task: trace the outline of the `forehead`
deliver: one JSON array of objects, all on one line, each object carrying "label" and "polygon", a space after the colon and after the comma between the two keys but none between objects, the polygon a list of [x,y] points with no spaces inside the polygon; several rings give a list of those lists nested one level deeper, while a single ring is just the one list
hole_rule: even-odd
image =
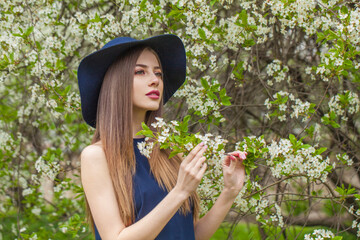
[{"label": "forehead", "polygon": [[159,62],[157,57],[152,51],[148,49],[144,49],[137,60],[136,64],[146,64],[147,62],[147,65],[159,66]]}]

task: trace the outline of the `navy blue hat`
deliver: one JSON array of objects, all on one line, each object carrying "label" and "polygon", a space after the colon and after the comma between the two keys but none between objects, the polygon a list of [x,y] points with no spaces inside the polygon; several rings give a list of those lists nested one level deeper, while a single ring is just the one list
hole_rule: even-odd
[{"label": "navy blue hat", "polygon": [[137,40],[129,37],[119,37],[112,40],[106,44],[99,50],[85,57],[80,63],[77,74],[81,100],[82,114],[86,123],[95,128],[96,124],[96,119],[98,99],[104,76],[111,64],[122,54],[131,48],[136,46],[143,45],[147,46],[154,50],[157,53],[160,60],[164,77],[164,82],[163,103],[165,104],[180,86],[184,83],[186,75],[186,55],[184,46],[180,38],[175,35],[169,34],[165,34],[141,40]]}]

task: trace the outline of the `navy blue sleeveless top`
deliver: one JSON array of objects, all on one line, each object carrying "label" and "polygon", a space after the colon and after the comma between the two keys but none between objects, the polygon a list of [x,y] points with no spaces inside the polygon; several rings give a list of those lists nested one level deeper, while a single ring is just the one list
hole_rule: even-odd
[{"label": "navy blue sleeveless top", "polygon": [[[148,214],[168,193],[167,191],[161,188],[150,171],[150,166],[147,158],[141,154],[137,146],[138,143],[144,141],[144,137],[139,139],[133,139],[135,158],[136,156],[136,172],[133,178],[133,187],[135,206],[135,222],[136,222]],[[178,211],[170,220],[155,239],[158,240],[195,240],[193,220],[193,214],[189,213],[184,216]],[[101,240],[101,238],[95,224],[94,224],[96,240]]]}]

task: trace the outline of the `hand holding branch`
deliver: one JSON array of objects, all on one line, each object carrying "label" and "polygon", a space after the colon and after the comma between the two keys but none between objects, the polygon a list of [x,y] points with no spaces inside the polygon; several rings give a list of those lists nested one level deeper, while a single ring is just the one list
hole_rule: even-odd
[{"label": "hand holding branch", "polygon": [[224,186],[225,184],[224,189],[225,189],[235,197],[237,196],[244,184],[245,176],[245,168],[242,162],[246,158],[247,152],[235,151],[227,154],[223,161],[223,166]]}]

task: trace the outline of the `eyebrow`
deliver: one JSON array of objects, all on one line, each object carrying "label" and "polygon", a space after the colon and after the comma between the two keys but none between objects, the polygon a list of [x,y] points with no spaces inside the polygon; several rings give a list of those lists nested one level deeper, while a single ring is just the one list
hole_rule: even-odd
[{"label": "eyebrow", "polygon": [[[145,68],[149,68],[149,66],[142,64],[136,64],[136,66],[144,67]],[[155,69],[162,69],[158,66],[157,66],[155,67],[153,68]]]}]

